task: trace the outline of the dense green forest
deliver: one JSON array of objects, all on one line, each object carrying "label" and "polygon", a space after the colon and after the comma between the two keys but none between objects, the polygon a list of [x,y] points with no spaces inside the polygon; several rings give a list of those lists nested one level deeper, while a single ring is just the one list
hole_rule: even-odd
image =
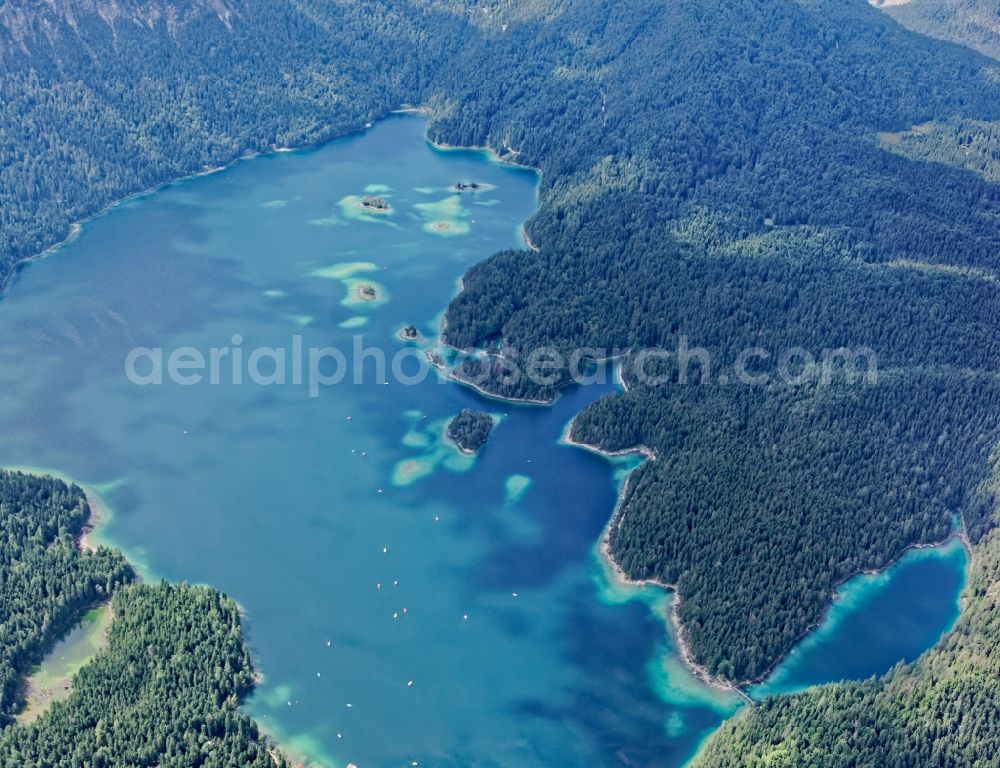
[{"label": "dense green forest", "polygon": [[464,452],[475,453],[486,444],[494,424],[493,419],[488,413],[464,409],[450,421],[447,427],[447,434]]},{"label": "dense green forest", "polygon": [[[957,521],[977,546],[994,535],[988,456],[1000,440],[998,416],[1000,196],[994,137],[1000,116],[1000,77],[994,60],[962,47],[913,34],[863,0],[671,0],[644,4],[609,0],[468,2],[275,3],[130,0],[108,9],[95,1],[38,8],[7,2],[0,11],[0,260],[6,269],[66,235],[72,222],[133,191],[270,146],[320,141],[411,102],[432,108],[431,137],[450,144],[484,145],[542,172],[541,208],[526,228],[538,249],[500,252],[469,271],[447,314],[446,340],[458,348],[499,348],[486,388],[503,395],[551,399],[558,388],[501,375],[514,356],[545,344],[567,353],[585,346],[597,357],[628,348],[697,346],[710,356],[705,383],[649,386],[626,369],[629,393],[599,401],[579,416],[573,436],[608,449],[648,444],[658,457],[636,473],[612,536],[612,552],[632,576],[656,576],[679,586],[683,620],[695,658],[714,672],[740,681],[763,674],[819,616],[834,584],[856,570],[882,566],[909,545],[942,539]],[[750,386],[723,379],[747,348],[761,347],[776,360],[784,350],[870,349],[878,359],[878,380],[862,385],[845,377]]]},{"label": "dense green forest", "polygon": [[0,733],[0,765],[21,768],[112,768],[136,766],[230,768],[283,768],[288,765],[259,732],[255,723],[236,708],[253,683],[250,656],[241,637],[238,610],[234,602],[210,588],[163,584],[128,586],[115,597],[108,645],[74,677],[72,694],[64,701],[54,702],[41,717],[29,726],[12,726]]},{"label": "dense green forest", "polygon": [[1000,14],[993,0],[910,0],[906,2],[893,4],[878,0],[873,2],[901,23],[914,31],[969,46],[987,55],[1000,59]]},{"label": "dense green forest", "polygon": [[87,609],[105,601],[122,585],[131,579],[131,570],[119,553],[104,548],[82,553],[74,541],[89,517],[89,508],[80,488],[71,488],[56,480],[0,470],[0,535],[4,544],[0,549],[0,715],[7,723],[18,703],[18,688],[22,677],[59,637],[69,630]]},{"label": "dense green forest", "polygon": [[654,446],[657,458],[635,471],[610,534],[611,551],[629,574],[674,584],[683,597],[678,613],[690,645],[710,672],[736,681],[762,677],[810,626],[820,623],[835,585],[861,570],[884,567],[913,543],[935,543],[949,537],[958,516],[974,540],[990,527],[996,498],[984,485],[985,469],[1000,432],[1000,384],[995,377],[932,373],[908,375],[885,373],[877,386],[861,387],[839,384],[765,387],[682,385],[632,388],[625,397],[609,397],[587,408],[573,423],[573,439],[615,450],[641,445]]},{"label": "dense green forest", "polygon": [[[0,730],[0,766],[7,768],[110,768],[138,766],[228,768],[283,768],[285,759],[271,750],[254,722],[236,708],[253,683],[250,655],[242,639],[236,603],[210,588],[167,585],[131,585],[132,571],[119,553],[102,547],[92,552],[80,550],[76,543],[90,513],[82,490],[56,479],[0,470],[0,672],[3,676],[3,713],[7,726]],[[106,647],[74,677],[70,698],[55,703],[29,726],[10,724],[20,681],[30,668],[91,606],[111,599],[114,616]]]},{"label": "dense green forest", "polygon": [[1000,708],[1000,531],[994,530],[976,547],[965,597],[967,604],[956,628],[933,649],[908,666],[899,666],[881,679],[822,686],[797,695],[778,697],[741,713],[715,733],[694,764],[699,768],[766,766],[773,768],[925,768],[929,766],[979,768],[996,765],[1000,747],[1000,728],[996,719]]},{"label": "dense green forest", "polygon": [[990,182],[1000,182],[1000,122],[956,120],[923,124],[904,131],[879,133],[884,147],[914,160],[962,167],[980,174]]}]

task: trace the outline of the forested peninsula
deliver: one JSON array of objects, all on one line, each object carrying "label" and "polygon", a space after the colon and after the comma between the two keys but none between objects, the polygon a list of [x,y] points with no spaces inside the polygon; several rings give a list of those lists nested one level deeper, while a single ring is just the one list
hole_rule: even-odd
[{"label": "forested peninsula", "polygon": [[[76,545],[91,512],[82,489],[57,479],[0,470],[0,597],[3,620],[0,624],[0,666],[4,728],[0,729],[0,765],[22,768],[124,768],[138,765],[219,768],[285,768],[289,765],[237,706],[252,687],[254,674],[249,652],[242,639],[238,609],[233,601],[211,588],[184,585],[135,583],[133,572],[120,553],[101,546],[89,552]],[[70,697],[53,703],[29,725],[13,724],[21,682],[31,667],[90,608],[110,600],[114,617],[105,647],[73,677]]]},{"label": "forested peninsula", "polygon": [[900,665],[882,678],[822,686],[796,695],[771,698],[759,707],[749,708],[721,727],[694,762],[693,768],[735,768],[749,765],[806,766],[813,768],[922,768],[926,766],[986,766],[996,764],[998,745],[996,714],[1000,705],[1000,531],[994,529],[976,546],[969,583],[964,594],[965,608],[956,628],[910,666]]},{"label": "forested peninsula", "polygon": [[[1000,123],[1000,78],[995,60],[970,49],[912,33],[863,0],[681,0],[663,3],[581,2],[276,4],[255,0],[129,0],[113,7],[86,0],[73,6],[7,3],[0,12],[0,52],[6,73],[0,86],[0,258],[5,272],[69,234],[71,224],[128,193],[273,147],[313,143],[358,127],[404,104],[428,105],[431,138],[447,145],[485,146],[541,171],[540,210],[525,228],[535,248],[498,253],[470,270],[446,315],[445,341],[458,348],[502,349],[486,391],[503,396],[551,400],[559,387],[503,378],[504,359],[544,344],[566,352],[586,346],[596,359],[613,351],[691,344],[709,355],[696,385],[667,370],[667,386],[631,381],[628,392],[595,402],[574,421],[572,439],[613,451],[647,444],[659,458],[638,470],[611,535],[611,554],[632,578],[655,578],[675,584],[683,599],[680,619],[695,661],[737,683],[763,676],[822,615],[835,583],[857,571],[883,567],[912,545],[939,542],[961,526],[981,567],[992,540],[997,496],[990,465],[1000,440],[1000,299],[997,161],[989,139]],[[732,379],[732,368],[746,349],[763,349],[774,361],[786,350],[872,350],[879,364],[875,382],[855,382],[845,373],[747,386]],[[821,690],[794,702],[829,702],[839,690],[872,713],[892,687],[886,682]],[[854,747],[817,740],[822,759],[793,753],[783,765],[843,764]],[[779,703],[748,720],[747,740],[773,726],[791,704]],[[899,742],[900,765],[925,765],[924,742]],[[954,705],[980,719],[983,700],[971,697]],[[984,595],[996,591],[993,571],[978,571]]]}]

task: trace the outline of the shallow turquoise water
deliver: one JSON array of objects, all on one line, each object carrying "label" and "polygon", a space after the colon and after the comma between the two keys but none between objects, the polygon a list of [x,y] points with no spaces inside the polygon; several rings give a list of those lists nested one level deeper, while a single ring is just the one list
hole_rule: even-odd
[{"label": "shallow turquoise water", "polygon": [[[247,709],[294,751],[327,765],[537,766],[678,766],[739,702],[700,685],[679,663],[661,619],[670,598],[657,589],[623,589],[610,583],[594,551],[630,460],[611,461],[558,443],[566,421],[611,384],[571,390],[551,409],[491,402],[432,375],[414,387],[383,379],[369,362],[365,383],[322,388],[311,398],[306,384],[236,385],[223,364],[219,384],[135,386],[124,374],[124,359],[136,346],[195,349],[276,347],[333,345],[349,352],[355,336],[392,353],[404,346],[397,333],[410,322],[433,339],[442,311],[466,268],[500,248],[522,246],[518,226],[535,211],[535,174],[493,162],[484,153],[432,150],[424,140],[422,119],[391,118],[367,132],[311,151],[262,157],[128,201],[86,225],[81,238],[22,270],[0,305],[0,464],[58,469],[97,488],[114,514],[102,533],[153,577],[211,583],[236,598],[245,610],[249,641],[265,678]],[[502,417],[489,444],[475,460],[460,455],[441,437],[444,422],[463,407],[482,407]],[[893,597],[901,615],[923,616],[920,581]],[[835,660],[824,669],[874,672],[893,651],[854,665]],[[491,186],[475,195],[452,196],[447,187],[471,179]],[[390,213],[372,213],[357,206],[366,193],[386,199]],[[931,643],[951,618],[921,626],[920,648]],[[961,578],[926,601],[951,607]],[[848,655],[867,657],[868,645],[855,643]],[[857,608],[878,626],[881,612]]]}]

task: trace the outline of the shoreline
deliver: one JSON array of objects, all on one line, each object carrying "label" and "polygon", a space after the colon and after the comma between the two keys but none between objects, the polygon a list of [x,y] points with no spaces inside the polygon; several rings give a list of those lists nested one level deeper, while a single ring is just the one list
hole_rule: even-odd
[{"label": "shoreline", "polygon": [[[425,340],[423,336],[418,331],[416,336],[411,337],[406,335],[405,328],[404,328],[397,331],[395,335],[397,340],[418,345]],[[429,361],[428,362],[433,365],[434,364]]]},{"label": "shoreline", "polygon": [[[537,175],[541,184],[542,171],[534,166],[509,159],[494,148],[486,145],[472,145],[468,146],[458,145],[452,145],[432,139],[428,133],[425,140],[435,149],[442,152],[460,152],[464,151],[483,152],[487,153],[495,163],[531,171]],[[518,156],[520,152],[508,148],[508,155]],[[426,112],[419,112],[419,114],[430,116],[432,112],[428,108]]]},{"label": "shoreline", "polygon": [[[665,616],[682,662],[703,682],[714,688],[738,693],[751,704],[755,704],[739,686],[764,681],[787,656],[789,651],[819,625],[813,625],[803,632],[759,680],[736,684],[722,678],[714,678],[694,660],[684,635],[684,629],[679,617],[681,598],[675,586],[654,579],[640,580],[630,579],[610,552],[610,536],[614,526],[620,523],[624,513],[624,504],[631,487],[632,478],[628,477],[622,482],[615,508],[599,539],[599,551],[617,581],[626,586],[653,586],[673,592],[669,614]],[[0,285],[0,291],[4,290],[20,266],[49,255],[78,238],[85,224],[107,213],[118,205],[155,192],[163,187],[189,179],[221,172],[241,161],[273,153],[292,152],[308,148],[273,148],[238,157],[224,165],[175,178],[112,202],[100,211],[70,226],[70,236],[39,253],[15,263],[10,274]],[[92,552],[99,545],[94,541],[98,530],[107,520],[109,510],[88,487],[81,484],[91,511],[76,543],[82,550]],[[526,405],[553,405],[560,395],[559,391],[551,400],[509,397],[489,392],[473,382],[464,380],[450,373],[445,365],[437,365],[432,359],[430,363],[455,383],[471,388],[487,399]],[[571,435],[572,419],[564,430],[565,443],[607,457],[618,457],[639,454],[652,461],[657,460],[656,452],[646,446],[610,451],[573,440]],[[836,595],[836,587],[861,574],[877,574],[894,566],[911,549],[935,548],[945,544],[956,536],[960,536],[971,556],[971,547],[963,527],[942,542],[911,545],[881,569],[861,570],[837,583],[832,594]],[[442,151],[460,151],[468,149],[490,153],[498,163],[535,171],[541,177],[540,170],[506,159],[490,147],[454,147],[427,140]],[[420,107],[394,110],[390,114],[431,115],[431,109]],[[522,236],[530,250],[539,251],[522,225]],[[619,369],[616,374],[623,391],[629,391]],[[319,146],[343,137],[335,137],[314,146]]]},{"label": "shoreline", "polygon": [[[701,682],[714,689],[738,694],[748,704],[755,707],[758,703],[744,689],[765,683],[796,647],[825,621],[837,598],[838,589],[853,578],[863,575],[877,575],[894,567],[912,550],[933,549],[945,546],[954,538],[960,538],[969,558],[967,569],[972,565],[973,548],[968,538],[963,520],[958,528],[941,541],[910,544],[881,568],[861,569],[839,580],[833,585],[822,617],[799,634],[762,674],[755,678],[734,682],[723,677],[711,675],[705,667],[697,662],[686,637],[679,611],[682,600],[676,586],[654,579],[636,580],[629,577],[610,551],[610,533],[619,522],[624,512],[624,503],[631,479],[625,478],[612,514],[599,539],[598,553],[618,585],[629,587],[653,586],[671,592],[673,597],[669,614],[665,619],[683,665]],[[613,451],[607,451],[596,446],[576,441],[571,436],[573,417],[564,429],[559,441],[568,445],[591,452],[608,459],[638,454],[651,461],[657,460],[655,451],[644,445]],[[462,380],[447,371],[443,365],[431,359],[430,362],[452,381],[471,388],[486,398],[516,404],[551,405],[558,399],[559,393],[550,401],[527,400],[499,395],[485,390],[479,385]],[[621,366],[616,364],[614,374],[622,393],[627,393],[629,389]],[[442,331],[438,338],[439,346],[462,352],[444,342],[443,333],[447,320],[446,313],[441,320]],[[618,354],[595,362],[608,363],[627,356],[628,349]],[[530,239],[522,226],[522,235],[532,248]],[[465,288],[460,280],[459,293]]]},{"label": "shoreline", "polygon": [[[839,589],[848,582],[860,576],[879,576],[898,566],[909,553],[923,550],[938,549],[946,546],[955,539],[960,540],[967,554],[966,579],[972,565],[973,549],[965,531],[964,527],[954,531],[941,541],[909,544],[894,558],[880,568],[860,569],[839,580],[833,585],[822,617],[808,627],[794,639],[788,647],[766,670],[761,676],[739,684],[747,687],[766,684],[768,680],[787,659],[793,650],[809,635],[818,629],[827,619],[838,598]],[[935,645],[950,632],[942,634]],[[966,589],[967,583],[963,588],[962,595]],[[960,601],[965,599],[960,595]]]},{"label": "shoreline", "polygon": [[479,451],[472,451],[463,447],[453,438],[445,432],[445,438],[450,446],[464,456],[469,457],[473,457],[477,455]]},{"label": "shoreline", "polygon": [[[625,502],[630,490],[631,476],[623,482],[615,508],[615,512],[602,532],[598,547],[598,552],[612,574],[614,581],[618,586],[630,588],[654,587],[670,592],[672,596],[668,615],[663,617],[675,646],[678,658],[694,677],[709,688],[738,695],[749,705],[756,704],[742,688],[746,683],[737,684],[721,676],[711,674],[705,666],[697,662],[689,643],[679,613],[682,598],[676,585],[664,582],[654,578],[646,579],[635,579],[629,576],[615,558],[610,548],[610,540],[613,529],[620,523],[625,511]],[[599,449],[589,446],[590,450],[600,453]],[[581,445],[571,442],[570,445]]]},{"label": "shoreline", "polygon": [[[624,504],[630,490],[631,477],[631,472],[622,483],[612,516],[602,532],[598,545],[598,552],[617,585],[631,588],[654,587],[672,592],[673,597],[669,614],[666,618],[681,661],[701,682],[715,689],[736,693],[753,707],[759,704],[743,689],[766,683],[794,649],[826,620],[837,599],[839,588],[851,580],[862,575],[877,576],[897,566],[907,554],[916,551],[942,548],[957,538],[966,551],[968,558],[966,574],[971,566],[974,552],[963,522],[960,527],[938,542],[920,542],[909,545],[881,568],[861,569],[848,575],[835,583],[827,600],[827,605],[822,617],[799,634],[764,672],[756,678],[734,682],[723,677],[711,675],[705,667],[696,661],[685,634],[679,611],[682,599],[675,585],[655,579],[634,579],[627,574],[611,552],[610,539],[613,529],[620,523],[625,511]],[[656,453],[646,445],[615,451],[607,451],[593,445],[574,440],[570,434],[575,417],[566,426],[560,439],[564,444],[591,452],[606,458],[614,458],[637,454],[642,455],[645,460],[657,461]]]},{"label": "shoreline", "polygon": [[[89,512],[88,517],[76,539],[77,547],[81,552],[92,553],[96,552],[101,545],[94,540],[97,532],[108,519],[107,509],[93,488],[77,483],[84,493]],[[141,577],[133,565],[134,576],[137,581],[141,581]]]},{"label": "shoreline", "polygon": [[[380,298],[376,288],[370,283],[360,283],[354,287],[355,298],[364,302],[374,302]],[[371,289],[372,294],[368,294],[364,291],[367,288]]]},{"label": "shoreline", "polygon": [[308,754],[299,750],[291,750],[282,745],[288,741],[282,739],[280,728],[273,728],[270,722],[256,717],[252,717],[253,722],[257,724],[258,732],[268,740],[269,744],[267,752],[275,766],[279,766],[283,758],[288,768],[333,768],[333,762],[330,766],[312,761]]},{"label": "shoreline", "polygon": [[[107,647],[108,630],[115,617],[113,606],[113,595],[95,603],[85,610],[79,620],[69,626],[64,634],[59,637],[34,668],[25,673],[18,682],[18,697],[23,703],[20,709],[14,715],[14,721],[23,726],[29,725],[45,714],[52,705],[69,697],[73,690],[73,679],[78,671],[88,664],[101,651]],[[88,659],[69,672],[55,675],[49,673],[47,684],[39,684],[38,675],[52,658],[56,647],[78,630],[86,630],[88,623],[95,623],[93,639],[95,647]],[[98,614],[93,620],[88,618],[93,612]]]},{"label": "shoreline", "polygon": [[4,296],[20,269],[51,255],[77,239],[86,225],[108,213],[118,206],[157,192],[170,185],[222,172],[231,168],[239,163],[270,155],[277,156],[319,148],[334,141],[367,131],[374,123],[391,115],[406,114],[431,118],[433,111],[428,107],[404,107],[391,110],[357,127],[325,138],[295,146],[281,146],[275,145],[262,149],[245,151],[222,164],[182,173],[137,191],[127,193],[106,204],[99,209],[69,224],[69,231],[66,236],[36,252],[12,262],[9,273],[0,280],[0,299]]},{"label": "shoreline", "polygon": [[[756,704],[740,686],[725,678],[710,674],[707,668],[697,662],[686,638],[684,628],[679,616],[681,597],[676,585],[663,582],[657,579],[635,579],[629,576],[615,558],[610,547],[610,539],[613,529],[620,523],[625,511],[625,502],[631,489],[631,471],[621,485],[613,513],[601,534],[598,544],[598,553],[612,575],[615,585],[631,588],[654,587],[668,591],[672,594],[670,612],[664,618],[680,659],[685,667],[702,683],[713,689],[739,695],[748,704]],[[565,426],[560,442],[573,447],[585,450],[606,458],[613,458],[639,454],[647,461],[658,461],[654,450],[644,445],[613,451],[607,451],[591,444],[583,443],[572,438],[571,432],[575,417]]]},{"label": "shoreline", "polygon": [[545,406],[550,406],[555,403],[559,396],[558,391],[554,398],[550,400],[544,400],[528,398],[509,397],[493,393],[483,389],[481,385],[462,379],[451,372],[440,368],[445,376],[456,383],[472,389],[485,398],[490,400],[518,405],[538,407]]},{"label": "shoreline", "polygon": [[[0,300],[4,296],[22,268],[54,254],[77,239],[86,225],[107,214],[119,206],[154,193],[170,185],[223,172],[242,162],[270,155],[277,156],[319,148],[334,141],[367,131],[378,121],[393,115],[410,115],[431,119],[435,111],[429,106],[403,106],[389,111],[358,127],[315,141],[295,146],[272,146],[262,149],[245,151],[222,164],[182,173],[139,190],[127,193],[109,202],[93,212],[85,215],[69,224],[69,230],[65,236],[36,252],[13,261],[7,274],[0,279]],[[487,152],[497,164],[533,171],[539,179],[535,191],[536,200],[540,198],[541,170],[535,167],[502,157],[496,150],[488,146],[457,146],[435,141],[425,132],[425,140],[432,146],[441,151],[461,151],[466,150]],[[539,250],[530,240],[522,226],[525,243],[533,250]],[[511,154],[517,155],[517,151],[511,150]]]},{"label": "shoreline", "polygon": [[[475,151],[488,154],[492,162],[514,168],[533,172],[537,180],[535,186],[535,200],[541,207],[541,189],[543,181],[543,173],[541,168],[514,160],[500,154],[494,147],[486,145],[456,146],[439,141],[431,137],[429,129],[433,123],[433,110],[428,107],[419,107],[399,111],[405,113],[410,113],[423,115],[429,118],[428,129],[425,133],[425,140],[436,150],[442,152]],[[522,223],[520,229],[522,238],[529,249],[539,252],[540,248],[536,247],[532,242],[526,231],[526,224]],[[520,152],[509,148],[509,154],[515,157],[519,156]],[[536,210],[532,217],[538,214]]]},{"label": "shoreline", "polygon": [[282,154],[310,148],[306,146],[301,148],[277,147],[242,154],[221,165],[204,168],[174,177],[138,191],[129,193],[105,205],[98,210],[69,224],[69,232],[65,237],[37,252],[13,262],[10,271],[0,282],[0,298],[4,295],[21,268],[52,255],[77,239],[86,225],[103,216],[119,206],[154,193],[172,184],[219,173],[241,162],[270,154]]},{"label": "shoreline", "polygon": [[[69,486],[76,486],[82,491],[88,508],[88,515],[80,530],[74,537],[77,548],[80,552],[94,552],[102,545],[94,539],[101,527],[111,519],[110,509],[93,485],[81,482],[63,472],[32,466],[5,466],[4,470],[38,478],[51,478],[62,482]],[[120,547],[113,547],[121,552],[131,567],[136,568],[135,564]],[[134,575],[139,578],[138,571]]]},{"label": "shoreline", "polygon": [[[472,389],[486,399],[517,405],[534,406],[549,406],[556,402],[559,396],[559,392],[550,400],[545,400],[504,396],[490,392],[477,383],[460,378],[447,368],[446,364],[435,354],[433,348],[424,350],[429,364],[448,380],[465,387]],[[443,335],[438,338],[439,346],[460,353],[464,352],[443,342]]]},{"label": "shoreline", "polygon": [[[88,505],[89,514],[79,532],[74,538],[78,550],[82,553],[94,553],[102,544],[94,540],[96,533],[111,519],[110,508],[92,485],[80,482],[62,472],[37,468],[8,467],[7,470],[37,477],[50,477],[72,486],[80,488]],[[284,758],[287,764],[295,768],[304,768],[305,764],[294,758],[273,733],[262,725],[259,719],[248,714],[243,708],[246,697],[238,703],[237,709],[257,724],[259,731],[271,742],[267,751],[276,765],[280,765],[279,756]],[[112,548],[121,553],[132,570],[132,584],[139,584],[145,581],[138,565],[124,550],[117,546]],[[109,612],[108,630],[115,617],[112,605],[117,592],[94,605],[91,609],[106,605]],[[241,640],[249,650],[245,629],[241,619],[246,616],[243,607],[236,602],[241,617],[240,634]],[[263,674],[256,663],[251,662],[254,686],[263,681]],[[326,768],[315,763],[311,768]]]},{"label": "shoreline", "polygon": [[495,429],[502,419],[502,417],[497,417],[492,414],[487,414],[492,422],[486,439],[480,447],[474,450],[468,449],[461,445],[456,438],[452,437],[449,431],[450,424],[456,417],[449,419],[444,428],[444,438],[456,449],[466,456],[471,457],[477,456],[483,450],[484,450],[492,437]]},{"label": "shoreline", "polygon": [[[711,675],[706,668],[695,660],[684,633],[684,629],[678,613],[681,598],[676,586],[653,579],[636,580],[629,577],[610,551],[610,537],[613,527],[618,524],[624,512],[624,502],[629,489],[630,478],[626,478],[622,485],[612,514],[599,539],[598,548],[600,556],[611,572],[614,580],[618,585],[632,588],[652,586],[671,592],[673,596],[669,615],[664,617],[682,663],[699,681],[713,689],[739,695],[748,704],[757,705],[740,686],[753,684],[760,681],[751,681],[735,684],[724,678]],[[657,455],[653,449],[644,445],[612,451],[574,440],[571,435],[575,415],[564,428],[559,441],[569,446],[591,452],[604,458],[617,458],[638,454],[648,461],[657,461]],[[443,364],[432,360],[428,351],[429,362],[449,379],[459,384],[473,389],[486,398],[508,403],[544,406],[552,405],[559,396],[550,401],[528,400],[502,396],[484,390],[481,386],[462,380],[448,371]],[[615,366],[615,377],[623,393],[629,391],[620,366]],[[612,362],[627,353],[621,353],[595,362],[602,363]],[[443,332],[439,339],[441,346],[461,352],[443,342]]]},{"label": "shoreline", "polygon": [[[550,406],[558,400],[561,394],[557,386],[555,396],[549,400],[504,396],[488,391],[478,384],[462,379],[451,372],[443,362],[439,362],[432,349],[426,349],[425,353],[430,364],[449,380],[458,384],[472,389],[485,399],[517,405],[536,406]],[[484,145],[460,146],[450,145],[432,138],[428,130],[425,134],[425,141],[437,151],[446,152],[468,151],[483,152],[489,155],[492,161],[498,164],[531,171],[536,175],[535,195],[536,201],[540,201],[540,192],[543,176],[541,169],[536,167],[505,158],[493,147]],[[444,335],[447,324],[447,306],[441,316],[436,346],[459,353],[473,351],[460,349],[445,342]],[[434,112],[428,107],[408,107],[393,111],[394,113],[413,114],[432,116]],[[522,241],[531,251],[540,252],[540,248],[534,244],[527,232],[526,223],[522,223],[519,228]],[[452,300],[464,291],[464,275],[458,279],[457,291]],[[516,156],[519,152],[511,150],[512,154]]]},{"label": "shoreline", "polygon": [[541,252],[541,248],[534,243],[527,231],[526,226],[522,224],[520,231],[522,239],[529,250],[537,253]]},{"label": "shoreline", "polygon": [[577,448],[582,449],[606,458],[617,458],[637,454],[641,454],[646,460],[655,461],[659,458],[653,448],[643,445],[611,451],[599,447],[592,444],[580,442],[571,437],[572,426],[576,417],[574,416],[565,426],[559,439],[561,443]]},{"label": "shoreline", "polygon": [[[223,172],[242,162],[270,155],[278,156],[315,149],[340,139],[362,133],[372,127],[373,123],[369,122],[355,128],[296,146],[272,146],[258,150],[242,152],[220,165],[182,172],[144,188],[121,195],[68,225],[68,233],[59,240],[59,232],[52,234],[54,242],[35,252],[12,262],[9,273],[0,280],[0,300],[4,296],[21,269],[56,253],[77,239],[87,225],[108,214],[118,207],[153,194],[172,185]],[[82,489],[89,511],[88,516],[74,542],[81,552],[94,552],[101,544],[96,539],[100,530],[111,518],[111,511],[95,489],[60,472],[36,468],[12,468],[13,470],[38,476],[49,476]],[[533,171],[540,181],[541,173],[537,169],[502,157],[490,147],[453,147],[430,140],[424,133],[426,140],[438,150],[470,150],[487,152],[496,163]],[[279,754],[291,765],[298,766],[304,764],[282,746],[282,738],[258,719],[254,718],[262,733],[271,738],[272,746],[268,751],[274,761]],[[430,118],[434,113],[429,107],[402,107],[377,117],[376,121],[394,115],[411,115]],[[133,569],[135,581],[142,581],[141,565],[119,546],[115,546]],[[512,398],[495,396],[470,383],[444,373],[457,383],[474,387],[486,398],[514,402]],[[553,401],[521,400],[525,404],[548,405]],[[254,680],[260,680],[259,671],[254,664]],[[245,631],[241,628],[241,635],[246,642]],[[538,184],[534,194],[538,198]]]}]

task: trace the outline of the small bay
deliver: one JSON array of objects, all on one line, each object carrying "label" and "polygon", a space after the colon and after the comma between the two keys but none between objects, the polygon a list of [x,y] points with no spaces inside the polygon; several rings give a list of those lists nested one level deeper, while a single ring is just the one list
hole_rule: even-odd
[{"label": "small bay", "polygon": [[964,585],[969,553],[957,535],[941,546],[911,550],[883,572],[855,576],[838,589],[837,597],[821,625],[806,637],[775,670],[766,682],[750,690],[754,699],[773,694],[794,692],[813,685],[845,679],[862,679],[885,672],[898,662],[911,662],[954,625],[960,611],[959,595]]}]

